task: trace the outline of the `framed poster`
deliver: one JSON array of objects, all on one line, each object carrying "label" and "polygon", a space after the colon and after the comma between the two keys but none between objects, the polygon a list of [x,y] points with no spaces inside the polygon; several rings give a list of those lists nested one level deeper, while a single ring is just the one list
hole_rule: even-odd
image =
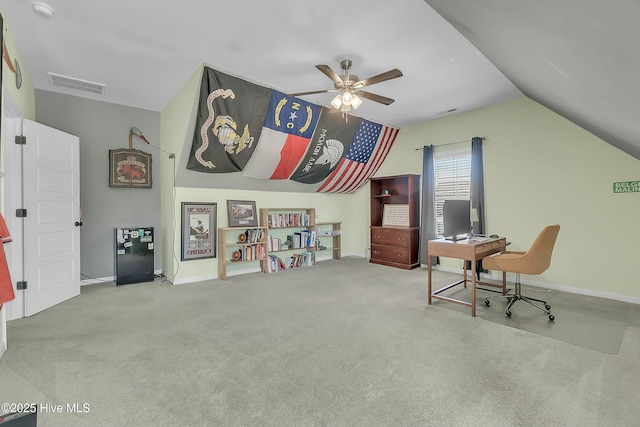
[{"label": "framed poster", "polygon": [[152,159],[151,154],[135,149],[118,149],[114,150],[109,150],[109,187],[132,188],[152,188]]},{"label": "framed poster", "polygon": [[229,227],[258,227],[258,220],[255,201],[245,201],[227,200],[228,220]]},{"label": "framed poster", "polygon": [[382,226],[409,227],[409,204],[384,204]]},{"label": "framed poster", "polygon": [[181,257],[182,261],[216,257],[216,228],[217,204],[213,203],[181,202],[182,212],[182,234]]}]

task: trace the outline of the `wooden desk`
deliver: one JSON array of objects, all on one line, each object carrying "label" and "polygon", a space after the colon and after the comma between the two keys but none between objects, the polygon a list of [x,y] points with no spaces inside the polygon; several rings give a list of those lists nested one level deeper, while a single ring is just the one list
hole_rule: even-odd
[{"label": "wooden desk", "polygon": [[[506,238],[493,238],[483,241],[476,241],[467,239],[456,242],[444,239],[430,240],[428,244],[428,304],[431,305],[434,298],[472,307],[471,308],[471,315],[476,317],[476,267],[477,261],[495,253],[506,250]],[[471,265],[471,280],[467,279],[467,272],[464,268],[463,279],[445,286],[437,290],[432,290],[432,256],[455,258],[470,261]],[[468,302],[444,296],[439,294],[455,286],[462,284],[466,287],[469,280],[471,283],[471,292],[472,290],[471,302]],[[506,274],[503,273],[503,280],[501,285],[482,282],[485,286],[501,287],[503,296],[506,292]]]}]

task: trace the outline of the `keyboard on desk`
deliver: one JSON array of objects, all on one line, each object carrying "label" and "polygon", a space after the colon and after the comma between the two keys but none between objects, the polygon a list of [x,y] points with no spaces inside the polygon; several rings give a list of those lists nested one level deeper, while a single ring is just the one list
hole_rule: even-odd
[{"label": "keyboard on desk", "polygon": [[492,239],[489,237],[475,236],[470,239],[470,240],[479,242],[483,242]]}]

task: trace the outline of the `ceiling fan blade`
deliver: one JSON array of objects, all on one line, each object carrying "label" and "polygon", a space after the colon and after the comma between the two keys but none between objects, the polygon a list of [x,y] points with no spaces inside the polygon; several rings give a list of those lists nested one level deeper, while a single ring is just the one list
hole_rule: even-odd
[{"label": "ceiling fan blade", "polygon": [[304,92],[296,93],[289,94],[289,96],[301,96],[315,94],[333,92],[338,91],[334,89],[328,89],[326,90],[320,90]]},{"label": "ceiling fan blade", "polygon": [[359,90],[355,92],[357,95],[370,100],[378,102],[387,105],[389,105],[396,101],[395,100],[390,98],[364,91],[360,90]]},{"label": "ceiling fan blade", "polygon": [[335,83],[336,87],[342,88],[344,86],[344,82],[341,77],[334,72],[328,65],[316,65],[316,68],[326,75],[327,76]]},{"label": "ceiling fan blade", "polygon": [[403,74],[399,69],[394,69],[384,73],[359,81],[354,84],[354,88],[360,88],[395,78],[403,76]]}]

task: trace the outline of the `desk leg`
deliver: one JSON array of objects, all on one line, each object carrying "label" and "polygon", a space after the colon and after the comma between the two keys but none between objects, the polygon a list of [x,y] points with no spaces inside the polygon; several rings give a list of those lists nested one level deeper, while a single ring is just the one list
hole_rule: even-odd
[{"label": "desk leg", "polygon": [[504,270],[502,274],[503,275],[502,282],[502,294],[505,295],[506,295],[507,291],[506,286],[506,273]]},{"label": "desk leg", "polygon": [[432,256],[428,256],[428,305],[432,305]]},{"label": "desk leg", "polygon": [[[474,259],[471,263],[472,267],[472,271],[471,274],[472,278],[471,281],[472,285],[471,294],[471,313],[472,317],[476,317],[476,264],[477,264],[475,260]],[[466,268],[465,271],[466,273]]]},{"label": "desk leg", "polygon": [[466,289],[467,285],[467,275],[466,264],[466,260],[463,259],[462,261],[463,263],[463,272],[464,286]]}]

